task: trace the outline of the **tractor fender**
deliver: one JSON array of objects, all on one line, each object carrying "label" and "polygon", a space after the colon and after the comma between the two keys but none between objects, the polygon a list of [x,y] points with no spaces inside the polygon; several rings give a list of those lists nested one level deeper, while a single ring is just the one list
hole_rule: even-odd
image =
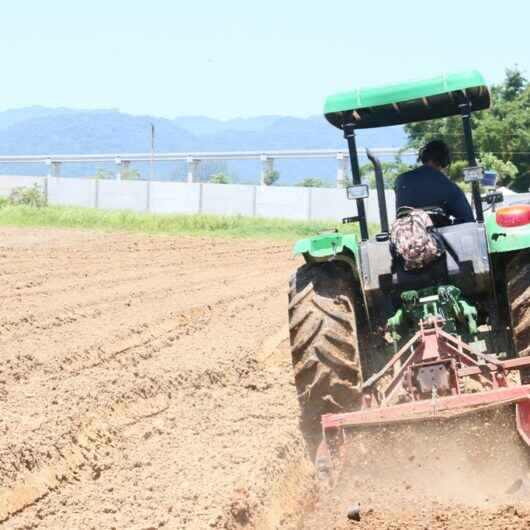
[{"label": "tractor fender", "polygon": [[530,248],[530,225],[525,225],[517,227],[508,227],[499,226],[496,221],[495,215],[490,215],[486,220],[486,228],[489,252],[491,254],[505,253]]},{"label": "tractor fender", "polygon": [[338,260],[347,262],[352,268],[356,277],[358,274],[356,263],[358,264],[359,246],[356,234],[344,234],[331,232],[317,235],[310,238],[303,239],[296,242],[293,249],[294,255],[302,255],[307,263],[324,262]]}]

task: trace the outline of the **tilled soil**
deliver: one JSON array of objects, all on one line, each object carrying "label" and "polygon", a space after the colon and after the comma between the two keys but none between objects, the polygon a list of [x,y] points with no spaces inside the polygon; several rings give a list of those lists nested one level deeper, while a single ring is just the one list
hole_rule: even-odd
[{"label": "tilled soil", "polygon": [[515,430],[515,418],[512,410],[505,408],[467,417],[438,422],[388,428],[381,427],[357,433],[349,440],[343,467],[332,488],[322,488],[322,492],[313,512],[306,517],[304,530],[322,528],[337,530],[389,530],[408,529],[415,530],[530,529],[530,455]]},{"label": "tilled soil", "polygon": [[[483,449],[458,476],[443,470],[458,468],[459,439],[448,430],[450,453],[443,455],[423,431],[373,433],[352,443],[353,456],[337,485],[318,499],[314,475],[298,425],[298,410],[287,341],[287,279],[297,265],[286,243],[199,237],[131,235],[72,231],[1,229],[0,238],[0,528],[5,529],[78,529],[275,530],[443,528],[530,528],[530,507],[524,494],[505,495],[505,485],[516,479],[527,464],[526,455],[514,436],[510,417],[498,424],[484,420],[487,430],[477,432],[472,442]],[[345,511],[353,503],[361,503],[361,522],[348,521]],[[434,467],[417,467],[424,459],[437,463]]]},{"label": "tilled soil", "polygon": [[298,410],[286,346],[286,284],[294,264],[288,245],[274,242],[187,237],[105,234],[89,232],[3,229],[0,233],[0,404],[0,527],[5,528],[54,528],[181,529],[230,528],[251,522],[257,528],[274,528],[280,519],[289,528],[293,507],[305,504],[296,495],[311,478],[312,468],[304,456],[303,443],[297,427]]}]

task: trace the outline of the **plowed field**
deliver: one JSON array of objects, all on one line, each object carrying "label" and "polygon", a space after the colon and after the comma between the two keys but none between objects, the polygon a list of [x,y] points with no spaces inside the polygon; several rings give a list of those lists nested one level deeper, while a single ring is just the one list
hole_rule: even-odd
[{"label": "plowed field", "polygon": [[279,354],[287,337],[285,284],[294,263],[286,244],[185,237],[95,234],[82,232],[1,230],[0,235],[0,406],[0,526],[7,528],[181,528],[200,529],[235,525],[261,513],[283,518],[280,508],[266,509],[276,488],[297,492],[297,475],[304,479],[303,449],[297,429],[297,405],[287,357]]},{"label": "plowed field", "polygon": [[[290,245],[280,242],[177,236],[114,234],[74,231],[1,229],[0,238],[0,528],[5,529],[222,529],[282,530],[350,528],[529,528],[530,517],[526,500],[503,500],[493,506],[420,505],[414,484],[404,492],[384,488],[384,476],[367,477],[363,466],[362,485],[377,481],[373,488],[347,490],[333,491],[319,504],[313,472],[298,426],[298,407],[291,373],[286,316],[287,279],[298,262],[291,259]],[[349,502],[363,501],[361,522],[347,522],[345,511]]]}]

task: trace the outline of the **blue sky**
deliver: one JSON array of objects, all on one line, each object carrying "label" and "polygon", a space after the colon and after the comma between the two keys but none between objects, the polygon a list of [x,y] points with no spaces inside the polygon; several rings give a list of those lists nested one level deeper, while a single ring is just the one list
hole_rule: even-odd
[{"label": "blue sky", "polygon": [[323,100],[328,93],[357,86],[398,81],[478,67],[491,82],[501,81],[505,67],[516,63],[530,75],[530,3],[525,0],[484,1],[352,0],[141,0],[7,0],[2,3],[0,61],[3,70],[0,109],[39,104],[85,108],[117,108],[125,112],[168,117],[199,114],[220,118],[274,114],[305,116],[321,112]]}]

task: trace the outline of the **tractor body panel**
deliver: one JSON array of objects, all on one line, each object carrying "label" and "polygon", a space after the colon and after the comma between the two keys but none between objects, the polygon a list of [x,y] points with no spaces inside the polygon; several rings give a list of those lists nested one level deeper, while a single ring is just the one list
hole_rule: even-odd
[{"label": "tractor body panel", "polygon": [[530,225],[525,225],[517,227],[506,227],[500,226],[497,222],[496,217],[493,213],[492,215],[487,216],[485,224],[488,238],[488,247],[491,254],[511,252],[530,248]]}]

